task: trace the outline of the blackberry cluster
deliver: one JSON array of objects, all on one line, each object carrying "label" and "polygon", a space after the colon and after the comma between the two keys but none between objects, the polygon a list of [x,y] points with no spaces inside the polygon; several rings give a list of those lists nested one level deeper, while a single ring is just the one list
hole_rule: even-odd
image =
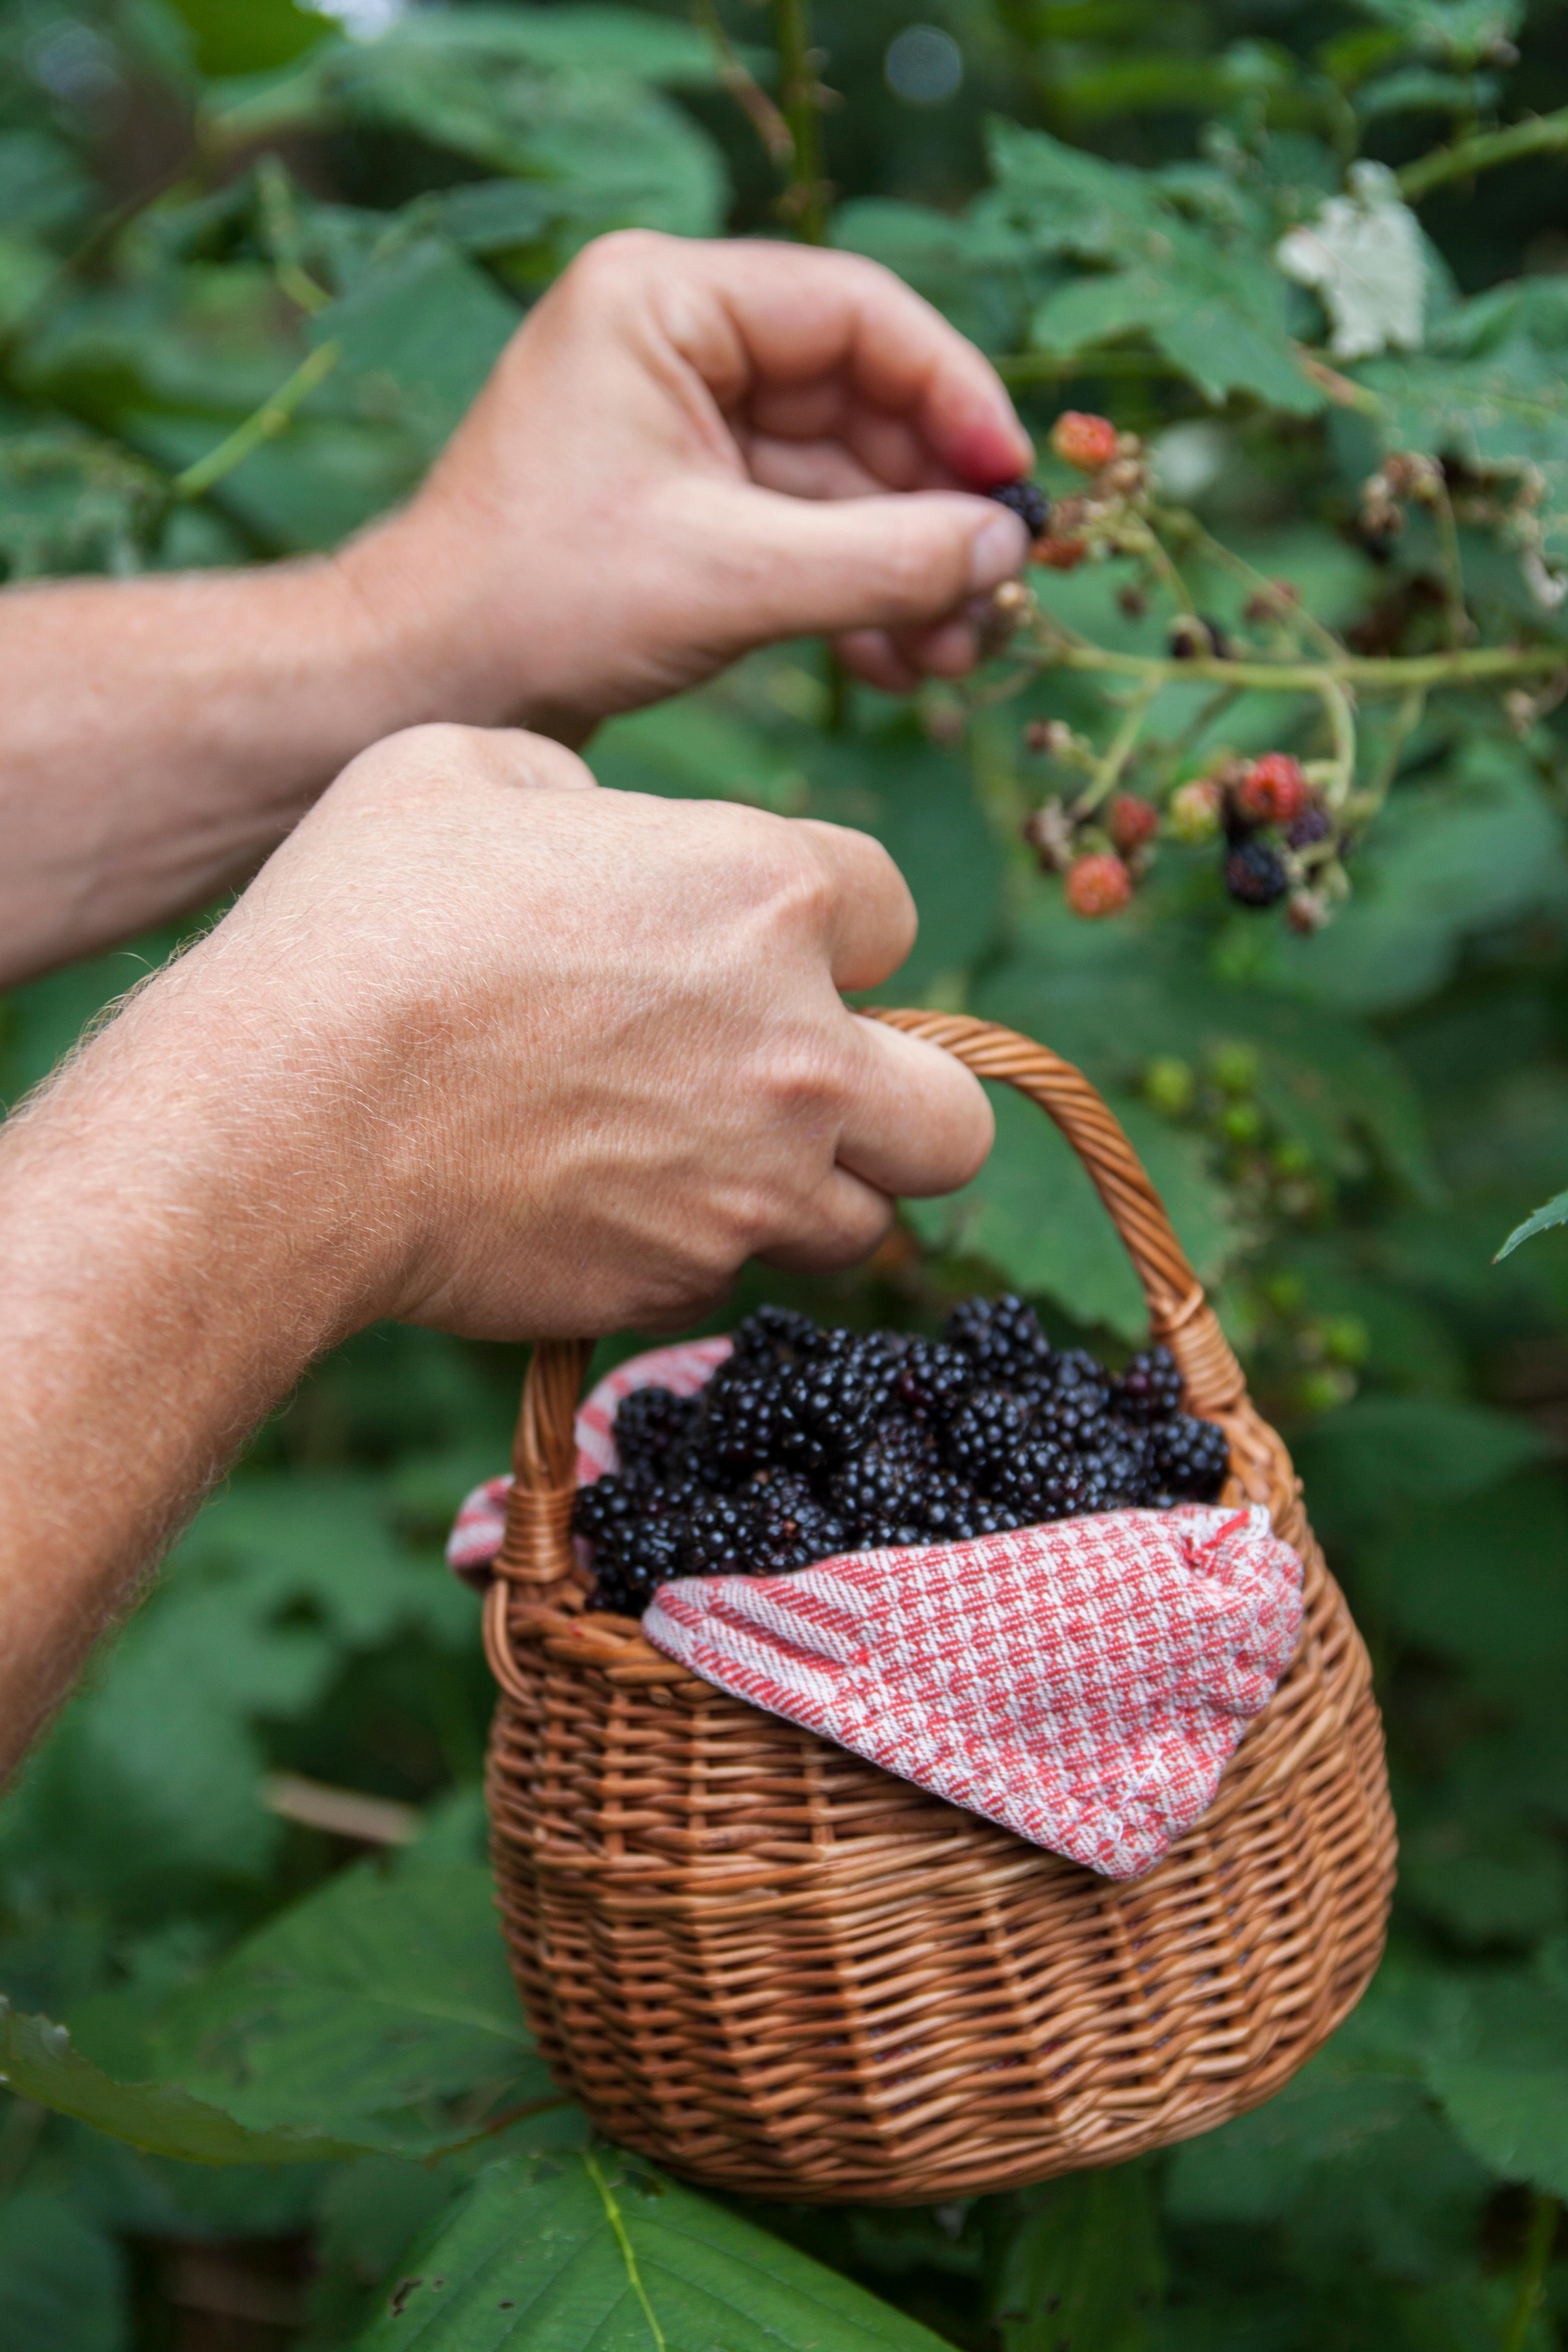
[{"label": "blackberry cluster", "polygon": [[578,1493],[572,1525],[593,1547],[597,1608],[638,1617],[659,1585],[674,1575],[786,1572],[840,1552],[960,1538],[1114,1508],[1214,1499],[1227,1473],[1228,1444],[1218,1426],[1181,1413],[1181,1377],[1167,1349],[1136,1354],[1117,1376],[1083,1350],[1055,1350],[1024,1300],[972,1298],[952,1311],[940,1339],[820,1328],[801,1315],[765,1307],[738,1327],[732,1354],[695,1398],[645,1387],[622,1401],[614,1423],[621,1468]]}]

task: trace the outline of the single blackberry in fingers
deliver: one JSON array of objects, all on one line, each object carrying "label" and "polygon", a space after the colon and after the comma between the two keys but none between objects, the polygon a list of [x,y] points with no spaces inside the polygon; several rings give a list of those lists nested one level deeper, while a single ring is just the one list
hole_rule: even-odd
[{"label": "single blackberry in fingers", "polygon": [[1123,1416],[1133,1423],[1146,1423],[1169,1419],[1179,1412],[1183,1391],[1182,1376],[1169,1349],[1162,1346],[1138,1352],[1128,1361],[1112,1394]]},{"label": "single blackberry in fingers", "polygon": [[733,1352],[728,1363],[754,1368],[784,1364],[810,1350],[822,1336],[810,1317],[776,1306],[766,1304],[742,1321],[733,1336]]},{"label": "single blackberry in fingers", "polygon": [[991,488],[984,494],[1019,517],[1033,540],[1040,540],[1048,530],[1051,515],[1051,503],[1038,485],[1027,479],[1021,478]]},{"label": "single blackberry in fingers", "polygon": [[1215,1423],[1180,1415],[1151,1432],[1151,1474],[1156,1495],[1173,1501],[1211,1502],[1218,1496],[1228,1469],[1229,1447],[1224,1432]]},{"label": "single blackberry in fingers", "polygon": [[1290,877],[1279,853],[1261,840],[1250,839],[1234,847],[1223,865],[1223,878],[1227,892],[1235,902],[1254,909],[1267,909],[1289,892]]}]

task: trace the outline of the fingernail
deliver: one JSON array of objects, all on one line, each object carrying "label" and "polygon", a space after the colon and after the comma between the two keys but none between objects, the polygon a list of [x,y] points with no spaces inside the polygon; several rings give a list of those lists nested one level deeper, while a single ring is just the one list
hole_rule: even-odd
[{"label": "fingernail", "polygon": [[1030,542],[1025,525],[1015,516],[1004,509],[977,530],[970,547],[970,588],[975,593],[987,592],[1021,571],[1027,557]]}]

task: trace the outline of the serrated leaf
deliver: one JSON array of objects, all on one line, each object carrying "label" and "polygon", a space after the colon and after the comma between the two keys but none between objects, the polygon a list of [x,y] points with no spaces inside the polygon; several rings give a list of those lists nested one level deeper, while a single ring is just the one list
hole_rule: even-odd
[{"label": "serrated leaf", "polygon": [[276,1918],[192,1989],[166,2004],[152,2030],[152,2044],[165,2073],[258,2129],[291,2119],[364,2146],[416,2155],[452,2146],[489,2124],[497,2111],[527,2106],[559,2117],[569,2106],[534,2052],[502,1949],[491,1875],[478,1864],[411,1870],[386,1880],[366,1868],[346,1874]]},{"label": "serrated leaf", "polygon": [[212,2164],[270,2164],[343,2157],[357,2152],[357,2144],[292,2125],[265,2129],[250,2128],[215,2105],[167,2082],[120,2082],[77,2052],[66,2028],[43,2018],[20,2015],[0,1998],[0,2074],[13,2092],[146,2150],[192,2162]]},{"label": "serrated leaf", "polygon": [[941,2340],[910,2318],[746,2220],[625,2155],[601,2149],[557,2167],[513,2160],[486,2171],[457,2210],[404,2257],[378,2317],[356,2341],[362,2352],[578,2352],[589,2343],[602,2352],[765,2352],[831,2347],[831,2352],[943,2352]]},{"label": "serrated leaf", "polygon": [[1498,1263],[1509,1256],[1521,1244],[1542,1232],[1568,1223],[1568,1191],[1564,1191],[1538,1209],[1513,1231],[1497,1252],[1493,1262]]}]

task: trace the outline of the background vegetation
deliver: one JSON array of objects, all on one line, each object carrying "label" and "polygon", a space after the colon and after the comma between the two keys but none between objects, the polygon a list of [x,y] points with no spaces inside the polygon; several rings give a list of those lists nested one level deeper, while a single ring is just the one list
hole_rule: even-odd
[{"label": "background vegetation", "polygon": [[[591,2143],[526,2050],[490,1914],[477,1786],[489,1700],[472,1598],[444,1574],[439,1539],[460,1492],[503,1463],[521,1360],[405,1329],[375,1330],[319,1368],[266,1430],[0,1811],[0,2342],[5,2352],[245,2352],[401,2344],[397,2283],[440,2273],[454,2288],[420,2347],[966,2347],[980,2352],[1546,2348],[1568,2315],[1558,2199],[1568,2194],[1568,1246],[1552,1234],[1494,1269],[1499,1242],[1568,1171],[1568,915],[1563,742],[1548,665],[1525,705],[1492,686],[1435,694],[1397,743],[1369,699],[1362,780],[1394,783],[1354,856],[1351,904],[1312,940],[1228,904],[1210,852],[1165,848],[1127,915],[1077,922],[1019,839],[1051,772],[1021,740],[1025,719],[1062,718],[1103,746],[1119,715],[1092,677],[1042,675],[1009,703],[932,695],[916,713],[844,687],[806,645],[755,661],[706,694],[607,729],[592,755],[604,782],[835,815],[884,837],[921,901],[921,944],[891,993],[1001,1016],[1080,1060],[1123,1111],[1307,1477],[1312,1508],[1371,1642],[1388,1723],[1405,1856],[1391,1954],[1357,2017],[1270,2107],[1156,2160],[936,2211],[808,2213],[701,2199]],[[1549,589],[1568,476],[1568,221],[1561,164],[1568,54],[1562,8],[1511,0],[933,0],[917,36],[900,0],[669,10],[529,5],[393,16],[392,0],[353,0],[349,30],[274,0],[10,0],[0,16],[0,558],[10,575],[246,562],[330,544],[414,482],[526,306],[586,238],[613,225],[825,235],[890,259],[1000,358],[1042,437],[1059,406],[1102,409],[1154,441],[1164,478],[1212,530],[1370,656],[1564,640]],[[835,1316],[928,1324],[959,1288],[1008,1279],[1108,1351],[1136,1337],[1138,1301],[1085,1186],[1040,1122],[1004,1112],[995,1160],[965,1200],[925,1209],[862,1278],[789,1294]],[[1422,347],[1346,358],[1323,311],[1270,257],[1364,154],[1400,171],[1425,243]],[[1537,471],[1546,602],[1498,532],[1465,529],[1447,548],[1422,510],[1391,546],[1357,531],[1359,485],[1391,447]],[[1315,704],[1172,685],[1146,715],[1160,773],[1197,772],[1215,749],[1322,751]],[[4,1090],[14,1099],[172,935],[26,989],[5,1013]],[[1103,648],[1157,656],[1169,607],[1119,604],[1136,566],[1040,575],[1049,611]],[[1201,606],[1234,625],[1247,590],[1197,562]]]}]

